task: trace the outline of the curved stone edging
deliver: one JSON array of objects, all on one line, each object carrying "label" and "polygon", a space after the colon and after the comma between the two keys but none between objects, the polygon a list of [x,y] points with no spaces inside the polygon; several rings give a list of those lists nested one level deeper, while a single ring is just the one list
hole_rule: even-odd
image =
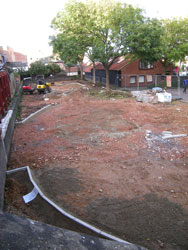
[{"label": "curved stone edging", "polygon": [[31,114],[23,120],[15,123],[18,124],[22,124],[28,121],[34,117],[39,113],[40,113],[45,110],[49,108],[50,106],[51,108],[51,104],[50,104],[46,106],[45,106],[39,110]]},{"label": "curved stone edging", "polygon": [[70,214],[61,208],[52,201],[45,195],[43,193],[39,187],[36,183],[32,176],[29,166],[26,166],[24,167],[11,170],[9,170],[6,172],[9,176],[9,174],[21,171],[25,171],[27,170],[29,178],[34,187],[37,189],[41,197],[48,203],[56,209],[62,214],[72,220],[98,234],[109,239],[122,243],[124,243],[130,245],[130,246],[133,245],[132,243],[125,241],[117,237],[107,233],[81,220]]}]

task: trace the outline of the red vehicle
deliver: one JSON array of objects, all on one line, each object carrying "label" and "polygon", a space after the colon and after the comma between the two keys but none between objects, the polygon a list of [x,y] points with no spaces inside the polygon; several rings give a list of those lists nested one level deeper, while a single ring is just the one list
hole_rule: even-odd
[{"label": "red vehicle", "polygon": [[23,81],[23,87],[22,88],[24,93],[33,94],[36,88],[36,86],[33,82],[32,84],[32,78],[30,77],[26,78],[24,78]]}]

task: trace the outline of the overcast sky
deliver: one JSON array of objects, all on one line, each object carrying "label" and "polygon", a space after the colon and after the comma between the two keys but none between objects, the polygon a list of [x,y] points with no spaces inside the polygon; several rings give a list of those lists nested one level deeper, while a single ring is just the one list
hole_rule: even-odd
[{"label": "overcast sky", "polygon": [[[11,47],[16,51],[27,55],[30,57],[38,57],[50,55],[52,50],[48,45],[49,41],[49,37],[53,32],[50,27],[51,21],[56,15],[63,7],[65,2],[68,2],[68,0],[8,0],[4,1],[1,1],[1,12],[0,16],[1,20],[0,37],[0,45],[3,45],[5,49],[7,45]],[[143,8],[146,12],[147,16],[154,17],[163,18],[176,17],[188,17],[188,0],[177,0],[179,1],[161,0],[154,1],[148,0],[125,0],[126,3]]]}]

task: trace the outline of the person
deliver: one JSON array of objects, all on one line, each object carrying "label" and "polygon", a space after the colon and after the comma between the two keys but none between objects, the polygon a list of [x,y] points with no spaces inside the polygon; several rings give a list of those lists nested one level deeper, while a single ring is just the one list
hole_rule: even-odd
[{"label": "person", "polygon": [[183,93],[187,94],[186,93],[186,90],[188,86],[188,79],[185,79],[183,82],[183,89],[184,87]]}]

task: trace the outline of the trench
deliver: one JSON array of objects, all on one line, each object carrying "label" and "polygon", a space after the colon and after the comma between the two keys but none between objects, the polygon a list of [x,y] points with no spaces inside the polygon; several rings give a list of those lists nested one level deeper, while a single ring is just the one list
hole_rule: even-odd
[{"label": "trench", "polygon": [[[33,188],[37,189],[38,193],[35,199],[26,204],[25,205],[23,201],[23,206],[25,207],[24,211],[26,211],[28,207],[34,216],[35,220],[37,218],[42,222],[53,225],[58,227],[77,232],[82,233],[101,238],[113,240],[121,243],[132,244],[119,238],[105,232],[79,219],[61,208],[56,204],[52,201],[45,195],[43,193],[33,178],[29,166],[25,167],[15,169],[6,171],[7,176],[6,180],[7,190],[12,193],[14,198],[14,188],[19,188],[19,192],[20,196],[19,199],[22,199],[24,194],[31,192]],[[31,217],[27,211],[25,215],[31,219],[33,218],[32,214]],[[5,200],[5,211],[7,208]]]}]

